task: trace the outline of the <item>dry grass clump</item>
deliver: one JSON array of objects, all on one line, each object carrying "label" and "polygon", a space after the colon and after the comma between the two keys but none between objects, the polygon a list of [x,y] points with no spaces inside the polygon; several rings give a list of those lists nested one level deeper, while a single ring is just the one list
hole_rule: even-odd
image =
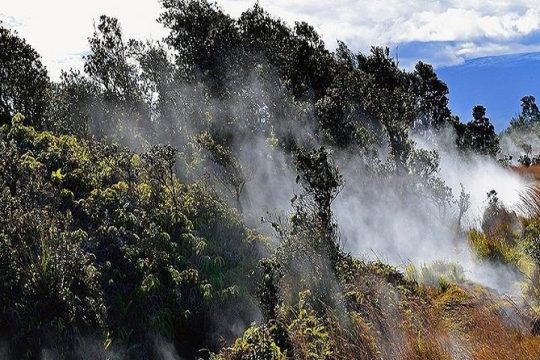
[{"label": "dry grass clump", "polygon": [[539,186],[535,184],[536,185],[531,186],[524,191],[520,195],[520,202],[517,207],[517,210],[524,216],[531,218],[536,218],[540,217],[540,190]]},{"label": "dry grass clump", "polygon": [[416,282],[416,283],[428,285],[432,287],[439,287],[442,291],[451,283],[461,283],[465,281],[464,269],[460,265],[445,261],[439,260],[417,266],[413,264],[408,264],[405,268],[405,279]]},{"label": "dry grass clump", "polygon": [[443,347],[436,337],[412,336],[408,338],[407,347],[400,355],[400,359],[405,360],[451,360],[452,358],[451,354]]},{"label": "dry grass clump", "polygon": [[498,261],[507,264],[518,266],[523,256],[521,251],[517,248],[516,244],[512,243],[503,237],[501,237],[494,235],[489,236],[475,229],[471,229],[468,234],[470,247],[477,256],[482,259],[492,261]]},{"label": "dry grass clump", "polygon": [[510,169],[516,173],[524,177],[528,178],[532,180],[540,181],[540,165],[533,165],[528,167],[520,166],[511,166]]},{"label": "dry grass clump", "polygon": [[[348,294],[355,294],[355,301],[364,311],[363,319],[367,319],[369,323],[369,328],[380,352],[380,359],[427,360],[452,360],[452,354],[453,342],[441,312],[434,304],[431,296],[435,296],[443,291],[438,287],[424,286],[416,286],[416,279],[398,276],[388,268],[371,265],[371,270],[378,270],[369,273],[370,266],[366,269],[367,273],[360,277],[354,286],[355,290]],[[423,276],[437,282],[437,286],[443,272],[451,279],[461,279],[458,269],[441,262],[423,267]]]},{"label": "dry grass clump", "polygon": [[[540,359],[540,338],[531,334],[529,326],[523,326],[531,323],[530,317],[520,310],[512,303],[493,294],[486,292],[473,293],[465,288],[453,285],[445,292],[438,295],[434,300],[435,307],[440,310],[446,324],[447,334],[455,334],[458,346],[452,350],[453,358],[481,360],[501,360],[505,359],[527,360]],[[513,311],[508,311],[509,307]]]},{"label": "dry grass clump", "polygon": [[368,323],[363,319],[361,315],[355,312],[350,312],[350,325],[344,327],[337,316],[331,315],[329,319],[328,328],[334,344],[334,355],[336,359],[373,359],[380,358],[380,354],[377,348],[377,344],[372,329]]},{"label": "dry grass clump", "polygon": [[452,359],[450,350],[451,346],[451,338],[440,311],[431,303],[425,299],[418,298],[416,299],[411,299],[405,304],[409,317],[405,334],[405,344],[400,350],[399,359],[408,360],[448,360]]},{"label": "dry grass clump", "polygon": [[472,346],[471,357],[476,360],[504,360],[508,359],[523,360],[535,360],[540,359],[540,337],[534,336],[523,330],[513,326],[509,326],[505,324],[502,317],[484,306],[475,307],[469,314],[473,325],[469,330],[468,334],[472,340]]},{"label": "dry grass clump", "polygon": [[278,324],[251,328],[230,348],[222,352],[218,359],[296,359],[325,360],[329,359],[404,360],[449,360],[454,359],[489,360],[509,359],[524,360],[540,359],[540,338],[531,334],[532,317],[514,304],[479,286],[466,282],[459,285],[449,281],[445,287],[427,285],[419,286],[407,281],[388,267],[365,263],[361,266],[362,271],[341,287],[342,299],[341,307],[315,306],[314,297],[307,291],[300,293],[298,303],[285,306],[280,313]]},{"label": "dry grass clump", "polygon": [[465,290],[463,288],[456,285],[451,285],[447,290],[437,296],[434,300],[434,306],[438,309],[442,311],[452,311],[460,307],[466,307],[470,306],[471,300],[473,299],[471,295]]},{"label": "dry grass clump", "polygon": [[480,360],[515,359],[519,360],[540,359],[540,338],[531,334],[530,330],[531,318],[516,308],[512,313],[507,311],[513,304],[493,293],[479,286],[474,286],[466,282],[462,285],[450,283],[445,287],[427,285],[415,288],[406,288],[379,280],[379,286],[374,286],[375,282],[370,282],[373,274],[363,276],[355,286],[356,290],[348,293],[363,310],[362,315],[357,317],[362,325],[358,333],[369,333],[368,337],[377,345],[379,357],[357,356],[352,358],[367,359],[433,360],[465,359]]}]

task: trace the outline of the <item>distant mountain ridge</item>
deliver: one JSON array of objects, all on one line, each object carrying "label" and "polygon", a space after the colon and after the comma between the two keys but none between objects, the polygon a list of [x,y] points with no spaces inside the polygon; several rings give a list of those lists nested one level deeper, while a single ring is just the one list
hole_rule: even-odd
[{"label": "distant mountain ridge", "polygon": [[449,87],[450,108],[463,121],[470,120],[473,105],[482,104],[487,108],[488,115],[498,131],[504,130],[508,125],[510,120],[520,109],[520,100],[523,96],[533,95],[540,101],[540,52],[528,53],[483,57],[467,60],[462,64],[438,68],[437,73],[442,80],[446,82]]},{"label": "distant mountain ridge", "polygon": [[480,67],[491,66],[507,66],[528,65],[532,61],[540,62],[540,52],[531,52],[533,53],[510,54],[495,56],[489,56],[471,59],[467,60],[462,64],[450,66],[441,67],[440,69],[442,70],[456,67],[460,67],[462,69],[472,69]]}]

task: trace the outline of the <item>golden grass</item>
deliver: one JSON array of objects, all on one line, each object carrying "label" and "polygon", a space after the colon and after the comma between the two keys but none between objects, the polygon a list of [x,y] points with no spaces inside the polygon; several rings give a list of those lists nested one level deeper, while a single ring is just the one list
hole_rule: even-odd
[{"label": "golden grass", "polygon": [[530,179],[533,180],[540,181],[540,165],[533,165],[529,167],[519,166],[510,166],[510,169],[517,174]]},{"label": "golden grass", "polygon": [[451,360],[452,357],[437,340],[434,336],[429,337],[419,336],[412,336],[407,339],[407,347],[401,354],[400,359],[407,360]]},{"label": "golden grass", "polygon": [[476,360],[501,360],[505,359],[524,360],[535,360],[540,359],[540,338],[527,333],[523,333],[520,329],[509,327],[503,323],[501,317],[481,306],[473,309],[469,314],[473,325],[469,331],[469,335],[473,340],[472,358]]},{"label": "golden grass", "polygon": [[[364,267],[365,272],[360,273],[354,281],[344,285],[342,306],[324,309],[317,313],[309,307],[310,296],[307,292],[298,304],[285,306],[279,321],[287,331],[292,352],[272,351],[276,359],[282,352],[287,358],[320,360],[333,359],[436,360],[466,359],[475,360],[540,360],[540,338],[531,334],[530,327],[534,311],[522,310],[518,306],[479,286],[466,282],[461,284],[449,283],[444,289],[439,286],[404,287],[401,282],[393,282],[386,272],[369,271]],[[245,342],[236,344],[236,350],[225,350],[221,359],[254,359],[261,355],[254,352],[258,345],[254,340],[250,345]],[[264,340],[263,332],[255,340]]]},{"label": "golden grass", "polygon": [[489,236],[477,230],[473,229],[469,231],[469,243],[474,253],[480,258],[486,260],[497,261],[518,266],[523,256],[519,249],[509,241],[503,238],[496,236]]},{"label": "golden grass", "polygon": [[405,342],[399,354],[399,359],[408,360],[451,360],[452,358],[450,351],[450,336],[439,310],[435,306],[431,306],[427,299],[420,299],[410,299],[406,307],[410,312],[405,334]]},{"label": "golden grass", "polygon": [[411,263],[405,267],[405,280],[413,281],[419,284],[425,284],[434,287],[438,287],[442,290],[450,283],[461,283],[465,281],[464,269],[460,265],[445,261],[438,260],[430,263],[427,263],[417,266]]}]

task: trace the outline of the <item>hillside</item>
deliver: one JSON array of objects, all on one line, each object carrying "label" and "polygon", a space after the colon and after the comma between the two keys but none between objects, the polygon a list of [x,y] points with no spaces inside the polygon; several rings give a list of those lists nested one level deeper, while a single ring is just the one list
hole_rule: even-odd
[{"label": "hillside", "polygon": [[513,167],[513,170],[519,174],[527,178],[532,179],[537,182],[540,181],[540,165],[533,165],[528,167],[520,166]]},{"label": "hillside", "polygon": [[[103,15],[88,38],[90,50],[82,73],[67,69],[59,82],[51,81],[38,53],[16,33],[0,26],[0,249],[0,358],[9,360],[104,359],[233,359],[238,360],[419,359],[538,359],[540,355],[540,200],[535,182],[536,167],[521,168],[509,159],[483,106],[475,106],[473,121],[460,122],[448,107],[448,88],[429,64],[419,63],[411,70],[400,69],[387,48],[373,47],[369,53],[354,53],[343,42],[332,52],[308,23],[287,24],[269,14],[256,4],[234,19],[207,0],[163,0],[160,21],[170,33],[161,43],[124,39],[119,20]],[[540,115],[534,99],[528,98],[516,124],[524,129]]]},{"label": "hillside", "polygon": [[[3,218],[2,268],[4,303],[18,312],[8,316],[12,325],[30,329],[32,335],[17,333],[24,351],[43,348],[51,356],[63,354],[59,344],[71,344],[73,334],[62,325],[76,326],[79,339],[71,349],[76,358],[123,358],[159,343],[157,353],[164,357],[171,345],[144,334],[149,327],[162,334],[177,333],[185,356],[195,356],[194,350],[215,341],[207,334],[219,334],[220,341],[233,340],[226,320],[248,324],[259,316],[250,288],[255,286],[248,277],[267,246],[264,239],[244,228],[237,216],[226,207],[204,183],[184,184],[174,177],[152,177],[170,165],[154,159],[163,149],[155,148],[140,157],[124,149],[34,130],[21,124],[22,116],[1,129],[2,151],[11,153],[10,163],[3,163],[2,173],[18,174],[17,180],[2,193]],[[496,292],[469,281],[459,265],[442,262],[417,266],[409,265],[404,273],[380,262],[363,261],[344,255],[339,262],[336,278],[324,281],[327,264],[311,275],[317,286],[306,284],[291,293],[295,277],[287,279],[272,320],[252,327],[213,359],[300,358],[432,359],[470,358],[477,359],[534,359],[540,356],[540,343],[534,309],[525,308]],[[518,239],[537,229],[537,219],[523,219],[529,226],[523,233],[504,238],[506,222],[491,226],[498,232],[471,233],[471,244],[486,261],[508,262],[514,266],[532,266],[517,260]],[[115,333],[142,344],[128,352],[112,337]],[[89,336],[98,328],[107,329],[102,349]],[[538,270],[532,267],[534,282],[521,285],[537,292]],[[22,283],[28,284],[20,298],[12,296]],[[267,289],[259,287],[259,291],[270,291],[276,284],[268,277]],[[515,168],[521,174],[534,173],[534,168]],[[269,293],[261,297],[270,301],[278,293]],[[318,295],[331,296],[321,305]],[[120,313],[109,313],[110,307],[124,310]],[[33,229],[27,224],[40,224]]]}]

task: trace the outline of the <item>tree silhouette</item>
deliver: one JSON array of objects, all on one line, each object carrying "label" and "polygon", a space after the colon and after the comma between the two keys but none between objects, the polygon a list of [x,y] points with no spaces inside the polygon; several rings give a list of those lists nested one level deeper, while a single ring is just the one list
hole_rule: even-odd
[{"label": "tree silhouette", "polygon": [[515,130],[521,129],[525,129],[534,124],[540,123],[540,111],[535,101],[535,96],[526,96],[521,99],[521,111],[518,115],[511,119],[510,124],[510,131]]},{"label": "tree silhouette", "polygon": [[46,97],[49,86],[49,80],[46,69],[42,64],[40,56],[34,49],[15,33],[5,28],[0,25],[0,124],[8,124],[15,113],[19,112],[25,115],[27,123],[41,128],[46,108]]},{"label": "tree silhouette", "polygon": [[499,140],[495,131],[494,127],[486,116],[486,109],[483,105],[478,105],[473,108],[473,120],[472,120],[464,126],[460,126],[458,134],[458,145],[465,150],[472,150],[484,155],[495,156],[499,153],[500,149]]}]

